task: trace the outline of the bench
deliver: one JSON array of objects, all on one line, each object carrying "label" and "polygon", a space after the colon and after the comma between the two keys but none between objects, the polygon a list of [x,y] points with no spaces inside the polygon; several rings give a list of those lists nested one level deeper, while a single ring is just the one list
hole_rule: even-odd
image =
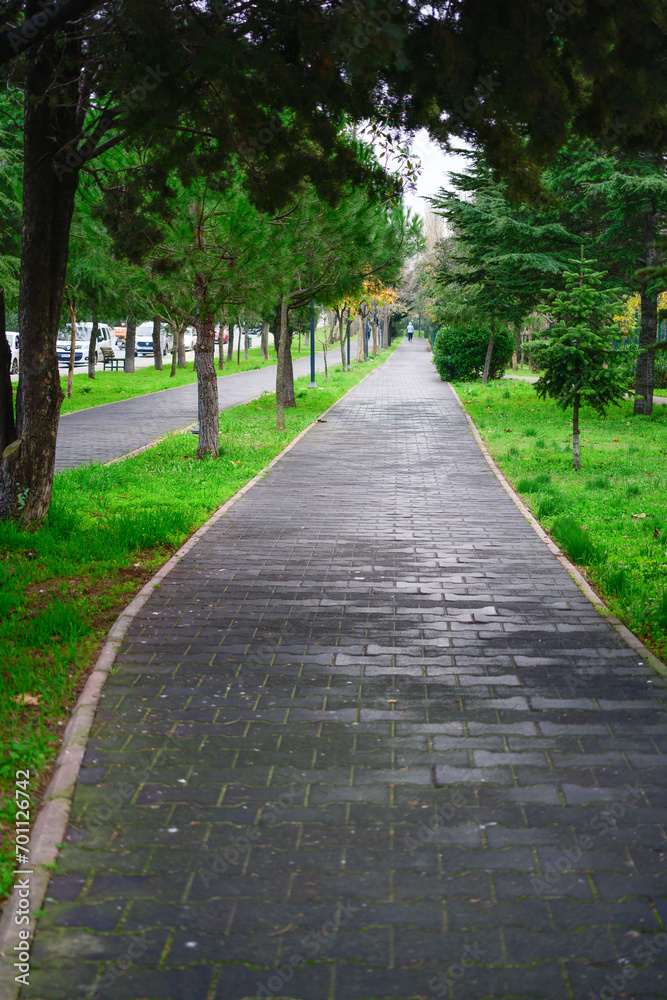
[{"label": "bench", "polygon": [[120,370],[119,365],[123,358],[116,357],[112,349],[107,347],[103,347],[101,348],[103,359],[103,371],[107,370],[107,365],[109,365],[110,370]]}]

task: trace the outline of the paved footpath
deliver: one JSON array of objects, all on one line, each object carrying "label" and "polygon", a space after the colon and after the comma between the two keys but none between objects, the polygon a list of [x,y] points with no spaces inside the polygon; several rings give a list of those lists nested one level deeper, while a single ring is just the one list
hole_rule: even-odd
[{"label": "paved footpath", "polygon": [[73,806],[71,823],[36,934],[31,982],[23,1000],[61,1000],[88,995],[106,1000],[236,1000],[272,997],[293,1000],[501,1000],[606,1000],[615,996],[658,1000],[667,996],[666,686],[600,617],[510,500],[487,467],[451,390],[437,378],[421,343],[413,342],[354,389],[215,525],[169,575],[135,620],[105,688]]},{"label": "paved footpath", "polygon": [[[105,463],[149,444],[166,434],[194,424],[197,419],[197,382],[63,415],[59,422],[56,453],[56,471],[94,461]],[[268,367],[217,378],[220,410],[251,401],[265,391],[275,392],[276,366]],[[292,360],[295,377],[310,374],[310,357],[296,357]],[[316,356],[316,371],[324,370],[324,355],[319,352]],[[334,345],[336,362],[340,355],[340,345]]]}]

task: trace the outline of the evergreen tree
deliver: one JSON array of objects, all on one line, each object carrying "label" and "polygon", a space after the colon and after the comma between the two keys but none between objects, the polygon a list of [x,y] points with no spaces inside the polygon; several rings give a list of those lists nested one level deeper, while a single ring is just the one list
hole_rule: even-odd
[{"label": "evergreen tree", "polygon": [[562,409],[572,409],[573,445],[573,465],[575,470],[580,471],[579,413],[581,405],[589,405],[602,415],[611,403],[620,403],[626,392],[625,380],[618,367],[618,357],[610,346],[610,338],[614,329],[613,316],[619,312],[620,289],[610,290],[603,285],[604,273],[595,270],[591,260],[584,260],[582,249],[580,261],[572,260],[577,270],[565,272],[565,291],[552,292],[543,308],[556,319],[547,338],[534,342],[539,362],[544,370],[535,387],[540,396],[553,398]]},{"label": "evergreen tree", "polygon": [[487,381],[492,356],[496,320],[517,325],[532,311],[542,295],[544,286],[557,282],[577,241],[551,213],[543,213],[528,204],[518,205],[510,203],[505,183],[494,181],[481,153],[471,154],[471,167],[467,172],[451,174],[453,190],[442,189],[431,201],[435,211],[446,219],[455,238],[441,243],[433,274],[437,286],[460,289],[458,319],[478,317],[491,326],[482,382]]},{"label": "evergreen tree", "polygon": [[476,139],[486,150],[495,170],[508,176],[511,188],[534,189],[543,157],[557,150],[573,126],[583,134],[611,131],[626,147],[667,146],[667,84],[664,10],[652,0],[576,4],[566,17],[559,5],[541,0],[511,0],[490,5],[479,0],[437,0],[429,5],[360,0],[248,2],[238,6],[214,0],[73,0],[44,6],[43,0],[10,0],[0,6],[0,63],[24,87],[24,185],[19,315],[24,358],[17,392],[17,448],[0,465],[0,516],[35,522],[46,514],[50,500],[61,393],[54,348],[61,312],[71,223],[80,171],[111,145],[125,144],[136,132],[163,136],[168,155],[148,156],[150,168],[163,181],[177,162],[188,164],[199,136],[211,137],[208,172],[223,172],[239,159],[248,167],[248,188],[257,206],[270,212],[289,203],[300,179],[310,178],[322,200],[339,198],[350,179],[360,183],[366,172],[339,135],[343,116],[354,122],[376,117],[393,129],[426,127],[444,145],[452,134]]},{"label": "evergreen tree", "polygon": [[667,191],[666,156],[653,153],[628,156],[588,143],[570,143],[545,176],[546,184],[559,200],[559,211],[567,226],[583,238],[591,255],[609,274],[609,279],[621,283],[625,293],[640,292],[639,352],[636,367],[634,413],[650,414],[653,407],[654,365],[658,324],[658,296],[667,286],[664,249],[661,245],[661,234],[667,224]]}]

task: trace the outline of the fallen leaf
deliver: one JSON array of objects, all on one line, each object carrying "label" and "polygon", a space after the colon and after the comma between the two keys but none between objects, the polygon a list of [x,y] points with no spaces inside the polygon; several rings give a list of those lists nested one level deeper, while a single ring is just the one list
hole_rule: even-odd
[{"label": "fallen leaf", "polygon": [[619,439],[613,439],[613,442],[618,442],[621,440]]},{"label": "fallen leaf", "polygon": [[22,694],[18,695],[13,699],[18,704],[33,706],[38,706],[40,702],[39,696],[27,693]]},{"label": "fallen leaf", "polygon": [[270,937],[274,937],[279,936],[287,932],[293,928],[295,924],[291,923],[282,928],[273,932],[271,932],[266,936]]},{"label": "fallen leaf", "polygon": [[647,513],[640,513],[638,514],[632,514],[631,516],[636,519],[642,519],[647,517]]},{"label": "fallen leaf", "polygon": [[319,418],[318,417],[317,422],[322,423],[326,423],[327,421],[328,420],[324,420]]}]

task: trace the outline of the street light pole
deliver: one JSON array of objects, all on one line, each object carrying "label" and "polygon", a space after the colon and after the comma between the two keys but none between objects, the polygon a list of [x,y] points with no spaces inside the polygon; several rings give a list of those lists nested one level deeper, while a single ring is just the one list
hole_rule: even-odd
[{"label": "street light pole", "polygon": [[308,388],[318,388],[315,378],[315,305],[314,300],[311,300],[311,311],[310,334],[310,362],[311,380]]}]

